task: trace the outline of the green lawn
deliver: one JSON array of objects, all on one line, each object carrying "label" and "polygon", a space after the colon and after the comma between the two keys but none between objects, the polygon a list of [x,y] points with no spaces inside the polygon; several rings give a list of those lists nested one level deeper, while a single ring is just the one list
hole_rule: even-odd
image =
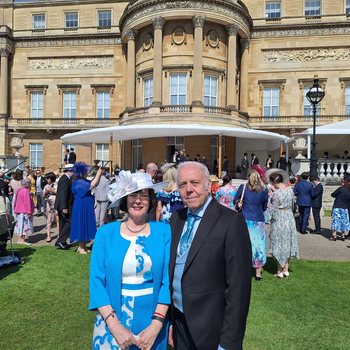
[{"label": "green lawn", "polygon": [[[25,265],[0,268],[0,316],[2,327],[0,349],[37,350],[51,349],[56,350],[80,350],[90,349],[94,318],[94,313],[87,310],[89,301],[88,280],[90,255],[77,254],[74,249],[63,251],[48,246],[16,248],[25,258]],[[328,350],[349,349],[348,329],[350,324],[349,302],[350,278],[350,262],[327,262],[302,260],[298,262],[291,261],[291,275],[289,279],[279,280],[272,276],[276,269],[274,260],[269,258],[263,272],[263,281],[253,283],[251,304],[244,347],[246,349],[306,349],[323,349]]]},{"label": "green lawn", "polygon": [[327,217],[331,217],[332,210],[324,210],[324,216]]}]

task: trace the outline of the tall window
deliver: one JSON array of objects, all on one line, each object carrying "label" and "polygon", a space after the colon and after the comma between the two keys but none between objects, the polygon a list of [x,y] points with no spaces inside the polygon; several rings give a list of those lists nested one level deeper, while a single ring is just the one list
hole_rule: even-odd
[{"label": "tall window", "polygon": [[96,159],[100,160],[100,163],[99,161],[98,166],[107,166],[105,165],[107,164],[102,161],[109,161],[109,144],[96,144]]},{"label": "tall window", "polygon": [[278,116],[279,114],[279,105],[280,89],[278,88],[264,88],[264,116]]},{"label": "tall window", "polygon": [[97,92],[97,118],[109,118],[110,116],[110,92]]},{"label": "tall window", "polygon": [[172,74],[171,77],[170,84],[171,82],[170,103],[172,105],[185,105],[186,103],[187,78],[185,74]]},{"label": "tall window", "polygon": [[[313,106],[307,99],[306,94],[310,89],[310,87],[306,87],[305,89],[304,87],[304,116],[313,116]],[[319,116],[320,114],[320,104],[316,105],[316,115]]]},{"label": "tall window", "polygon": [[314,16],[321,15],[321,0],[318,0],[314,1],[305,1],[305,16]]},{"label": "tall window", "polygon": [[39,118],[43,118],[43,92],[32,92],[31,95],[31,118],[35,119]]},{"label": "tall window", "polygon": [[346,86],[345,91],[345,115],[350,115],[350,86]]},{"label": "tall window", "polygon": [[151,77],[144,80],[144,107],[148,107],[152,104],[153,100],[153,77]]},{"label": "tall window", "polygon": [[132,142],[132,169],[133,173],[137,169],[142,165],[143,143],[143,139],[134,139]]},{"label": "tall window", "polygon": [[218,78],[213,76],[205,76],[204,79],[204,105],[207,106],[217,106],[217,86]]},{"label": "tall window", "polygon": [[30,163],[32,166],[41,167],[42,165],[42,158],[43,148],[42,143],[31,143],[30,146]]},{"label": "tall window", "polygon": [[346,0],[346,14],[350,14],[350,0]]},{"label": "tall window", "polygon": [[99,11],[98,14],[98,26],[101,27],[110,27],[111,25],[111,11]]},{"label": "tall window", "polygon": [[77,28],[78,26],[78,13],[66,13],[65,16],[65,28]]},{"label": "tall window", "polygon": [[281,2],[277,1],[279,2],[266,2],[265,7],[265,18],[277,18],[281,17]]},{"label": "tall window", "polygon": [[45,29],[45,14],[39,14],[37,15],[33,15],[33,29]]},{"label": "tall window", "polygon": [[63,95],[63,117],[66,118],[76,118],[76,93],[74,92],[64,92]]}]

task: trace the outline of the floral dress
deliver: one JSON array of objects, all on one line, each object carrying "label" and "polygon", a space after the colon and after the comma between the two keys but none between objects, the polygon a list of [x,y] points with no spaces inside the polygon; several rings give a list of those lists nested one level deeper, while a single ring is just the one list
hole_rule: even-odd
[{"label": "floral dress", "polygon": [[[46,227],[50,227],[50,225],[53,229],[56,225],[56,219],[55,219],[58,214],[57,210],[54,209],[55,202],[56,198],[56,193],[51,192],[50,189],[52,188],[52,184],[47,184],[43,190],[45,194],[47,190],[48,191],[46,197]],[[54,190],[57,191],[57,184],[56,181],[53,185]]]},{"label": "floral dress", "polygon": [[216,199],[218,203],[236,211],[235,206],[235,201],[234,201],[237,190],[235,186],[227,185],[225,185],[218,189],[216,193]]},{"label": "floral dress", "polygon": [[[133,329],[133,322],[137,323],[134,317],[141,317],[148,308],[152,308],[153,292],[153,275],[152,262],[143,241],[150,233],[146,234],[142,234],[132,237],[127,236],[121,233],[122,238],[130,241],[130,246],[125,256],[122,271],[122,293],[121,308],[122,316],[120,321],[123,326],[129,329],[137,336],[138,330]],[[119,350],[120,348],[114,337],[112,336],[99,312],[97,312],[93,336],[93,350]],[[127,349],[134,350],[140,350],[136,346],[132,346]],[[158,345],[157,349],[164,349]]]},{"label": "floral dress", "polygon": [[168,193],[164,191],[159,191],[157,194],[157,200],[162,202],[163,204],[161,214],[160,221],[164,223],[169,223],[172,214],[175,210],[183,208],[183,203],[179,193],[178,190],[176,190],[169,193]]},{"label": "floral dress", "polygon": [[297,234],[294,216],[292,210],[294,195],[293,191],[289,186],[285,189],[276,190],[272,195],[270,212],[271,216],[270,239],[270,254],[275,257],[279,264],[283,267],[290,257],[293,257],[298,260],[299,256]]}]

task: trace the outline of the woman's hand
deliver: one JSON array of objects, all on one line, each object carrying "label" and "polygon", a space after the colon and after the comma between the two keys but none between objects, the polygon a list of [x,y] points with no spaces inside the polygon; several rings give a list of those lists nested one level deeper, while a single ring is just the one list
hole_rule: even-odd
[{"label": "woman's hand", "polygon": [[140,333],[137,335],[140,337],[137,342],[136,345],[137,346],[142,350],[150,350],[152,347],[159,333],[163,326],[161,322],[156,320],[152,320],[152,323],[145,329]]},{"label": "woman's hand", "polygon": [[111,326],[110,323],[108,326],[113,336],[121,349],[123,350],[131,346],[132,345],[137,345],[137,342],[132,332],[119,323],[119,320],[118,322],[115,326]]}]

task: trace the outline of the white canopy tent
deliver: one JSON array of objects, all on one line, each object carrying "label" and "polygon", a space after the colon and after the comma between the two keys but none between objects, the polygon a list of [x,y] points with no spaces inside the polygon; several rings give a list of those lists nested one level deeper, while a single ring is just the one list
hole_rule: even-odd
[{"label": "white canopy tent", "polygon": [[[273,151],[280,147],[281,141],[285,141],[287,137],[279,134],[270,132],[250,129],[213,126],[208,126],[196,124],[173,125],[171,124],[160,124],[156,125],[142,125],[118,126],[86,130],[78,132],[65,134],[60,138],[67,143],[82,144],[110,142],[110,147],[112,147],[112,142],[120,141],[124,141],[143,138],[152,138],[174,136],[191,136],[212,135],[234,137],[244,139],[250,139],[256,142],[261,141],[261,149],[268,151]],[[110,158],[112,155],[112,148],[110,151]]]}]

